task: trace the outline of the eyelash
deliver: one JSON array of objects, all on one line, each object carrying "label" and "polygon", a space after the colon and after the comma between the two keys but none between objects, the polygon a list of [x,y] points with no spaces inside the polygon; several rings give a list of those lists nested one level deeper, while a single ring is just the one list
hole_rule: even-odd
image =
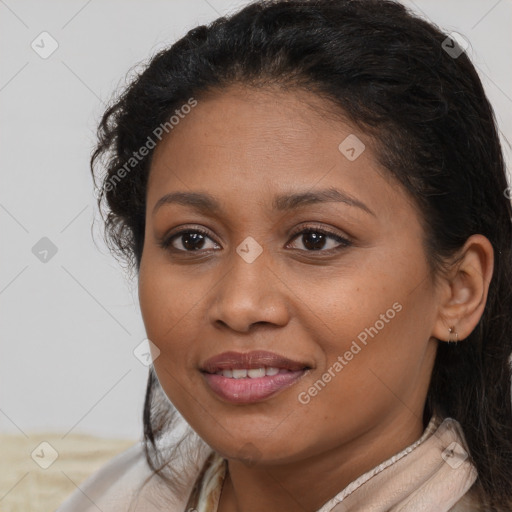
[{"label": "eyelash", "polygon": [[[351,241],[323,227],[309,226],[291,234],[291,242],[301,235],[311,233],[316,233],[326,235],[340,243],[339,247],[334,248],[327,250],[300,250],[309,253],[318,252],[330,254],[335,251],[341,250],[352,245]],[[179,253],[198,253],[203,250],[191,251],[176,249],[171,246],[173,240],[186,234],[197,233],[205,236],[211,239],[207,231],[201,228],[189,228],[173,234],[162,240],[158,244],[162,249]]]}]

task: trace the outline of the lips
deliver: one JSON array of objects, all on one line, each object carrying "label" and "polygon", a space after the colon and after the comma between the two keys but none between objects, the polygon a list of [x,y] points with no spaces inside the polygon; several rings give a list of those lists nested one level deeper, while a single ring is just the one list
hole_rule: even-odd
[{"label": "lips", "polygon": [[220,354],[209,359],[202,365],[201,370],[207,373],[216,373],[223,370],[233,370],[266,368],[267,367],[293,371],[303,370],[309,368],[307,363],[295,361],[271,352],[263,351],[253,351],[247,353],[227,352]]},{"label": "lips", "polygon": [[246,404],[263,401],[275,395],[279,392],[291,386],[306,374],[310,367],[307,363],[296,361],[267,351],[254,351],[248,353],[226,352],[209,359],[202,365],[201,371],[208,386],[218,397],[227,402],[238,404]]}]

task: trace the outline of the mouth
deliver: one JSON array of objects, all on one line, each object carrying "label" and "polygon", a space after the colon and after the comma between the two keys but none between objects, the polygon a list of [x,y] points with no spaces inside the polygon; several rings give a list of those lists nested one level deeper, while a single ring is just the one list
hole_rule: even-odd
[{"label": "mouth", "polygon": [[200,370],[209,388],[220,398],[230,403],[245,404],[263,401],[275,395],[281,391],[291,386],[304,376],[311,367],[306,363],[296,361],[270,352],[260,351],[254,351],[248,353],[226,352],[209,359],[203,364]]}]

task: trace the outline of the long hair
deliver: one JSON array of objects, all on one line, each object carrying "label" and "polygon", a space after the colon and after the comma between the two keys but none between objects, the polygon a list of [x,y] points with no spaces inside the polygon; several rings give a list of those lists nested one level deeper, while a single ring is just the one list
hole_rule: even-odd
[{"label": "long hair", "polygon": [[[98,191],[98,203],[105,222],[105,239],[113,254],[138,272],[144,244],[146,186],[153,152],[135,162],[133,154],[155,136],[155,129],[169,121],[169,117],[192,97],[196,99],[236,83],[252,87],[276,86],[286,90],[304,89],[312,92],[375,139],[379,163],[404,187],[421,212],[426,255],[433,275],[439,275],[472,233],[486,235],[494,249],[494,273],[490,283],[486,307],[477,326],[465,341],[454,346],[439,343],[425,410],[443,417],[452,417],[461,423],[478,475],[474,488],[487,510],[512,510],[512,418],[510,357],[512,350],[512,207],[506,192],[508,185],[495,117],[476,71],[466,53],[456,56],[446,51],[447,34],[392,0],[264,0],[253,2],[236,13],[192,29],[170,47],[158,52],[113,100],[99,123],[97,144],[91,159],[91,172],[101,160],[104,172]],[[180,417],[164,395],[153,369],[150,370],[144,413],[144,431],[147,460],[152,469],[178,487],[179,477],[172,474],[172,460],[177,451],[163,452],[158,443]],[[122,180],[113,181],[123,166],[126,172]]]}]

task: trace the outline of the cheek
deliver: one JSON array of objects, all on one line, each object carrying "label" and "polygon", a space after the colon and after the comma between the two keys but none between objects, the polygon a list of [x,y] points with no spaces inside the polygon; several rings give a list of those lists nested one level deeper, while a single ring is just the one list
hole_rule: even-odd
[{"label": "cheek", "polygon": [[[151,254],[143,256],[139,273],[138,293],[141,312],[148,337],[152,341],[164,352],[170,344],[175,349],[179,348],[180,342],[186,344],[194,334],[194,327],[198,329],[197,319],[195,313],[206,293],[206,282],[194,278],[181,269],[174,270],[169,263],[159,262],[157,258],[151,258]],[[189,332],[188,338],[180,335],[181,332]]]},{"label": "cheek", "polygon": [[[376,410],[382,411],[397,401],[397,397],[406,395],[419,374],[429,333],[429,308],[427,287],[420,286],[411,292],[417,285],[416,273],[408,273],[408,268],[404,266],[389,271],[382,264],[359,269],[356,274],[335,280],[339,284],[319,287],[304,300],[308,305],[317,304],[315,310],[317,329],[314,335],[322,349],[324,356],[322,364],[316,371],[314,377],[301,387],[303,402],[335,421],[339,410],[354,412],[356,416],[343,418],[343,422],[360,421],[360,414],[373,416]],[[327,404],[325,411],[320,410]]]},{"label": "cheek", "polygon": [[[190,376],[190,369],[194,364],[191,357],[190,345],[199,334],[193,328],[198,329],[197,323],[194,319],[194,305],[197,301],[195,294],[188,285],[177,273],[173,273],[156,264],[149,264],[149,259],[142,259],[140,268],[138,289],[141,312],[147,336],[159,348],[159,355],[153,359],[153,365],[163,390],[174,405],[188,421],[193,399],[189,392],[190,384],[188,380]],[[186,294],[176,291],[186,289]]]},{"label": "cheek", "polygon": [[[411,345],[416,341],[407,337],[408,321],[404,322],[405,308],[389,313],[388,324],[380,319],[379,315],[389,310],[386,300],[361,306],[358,316],[338,317],[338,325],[330,325],[339,336],[331,336],[328,343],[324,341],[325,365],[317,370],[314,376],[299,386],[295,397],[301,426],[322,423],[323,427],[315,429],[311,434],[318,450],[322,447],[326,449],[339,441],[340,434],[348,440],[360,435],[362,426],[376,425],[392,411],[396,411],[409,403],[411,389],[416,386],[416,378],[420,371],[421,359],[418,355],[420,350]],[[406,353],[398,340],[405,337],[410,342]]]},{"label": "cheek", "polygon": [[177,293],[168,290],[176,290],[175,284],[168,273],[160,272],[157,266],[141,265],[139,276],[139,302],[147,337],[159,350],[158,356],[153,358],[153,364],[159,380],[165,393],[172,401],[178,394],[179,383],[184,380],[182,373],[186,366],[186,343],[187,339],[179,335],[181,329],[186,326],[187,318],[187,305],[184,301],[176,300]]}]

